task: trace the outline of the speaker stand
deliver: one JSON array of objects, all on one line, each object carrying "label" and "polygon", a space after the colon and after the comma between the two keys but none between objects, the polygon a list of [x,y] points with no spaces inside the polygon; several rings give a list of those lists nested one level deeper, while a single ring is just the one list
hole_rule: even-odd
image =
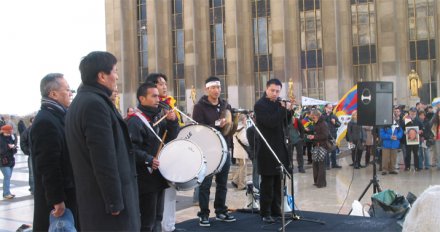
[{"label": "speaker stand", "polygon": [[[382,188],[380,187],[378,178],[377,177],[376,163],[378,158],[378,156],[376,153],[377,149],[377,145],[376,141],[377,139],[376,128],[378,127],[374,126],[373,127],[373,149],[374,153],[373,170],[373,177],[362,193],[358,199],[359,203],[360,202],[370,187],[373,186],[373,194],[380,192],[382,192]],[[350,215],[353,209],[351,209],[348,214],[349,215]]]}]

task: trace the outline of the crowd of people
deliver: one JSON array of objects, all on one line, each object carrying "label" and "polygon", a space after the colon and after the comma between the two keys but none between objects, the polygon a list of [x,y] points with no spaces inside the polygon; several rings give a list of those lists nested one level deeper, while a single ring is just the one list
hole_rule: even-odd
[{"label": "crowd of people", "polygon": [[[0,121],[0,137],[1,171],[3,175],[3,199],[11,199],[15,197],[10,191],[10,182],[17,151],[17,132],[20,136],[20,149],[28,156],[30,192],[34,195],[33,231],[47,231],[49,227],[49,215],[60,218],[68,209],[72,212],[76,228],[86,231],[102,230],[151,231],[180,231],[175,227],[176,193],[158,169],[161,165],[158,156],[163,146],[177,138],[180,130],[185,124],[181,114],[175,110],[176,100],[168,94],[166,74],[152,72],[139,87],[136,94],[137,107],[128,107],[124,119],[117,108],[117,61],[115,56],[107,52],[91,52],[81,60],[79,67],[82,82],[72,102],[72,91],[62,73],[49,73],[40,82],[41,107],[35,118],[31,118],[27,129],[22,120],[17,127],[7,118]],[[199,226],[211,226],[209,203],[212,182],[215,176],[216,187],[214,205],[216,221],[233,222],[237,219],[229,213],[226,203],[228,175],[233,157],[238,168],[230,184],[239,190],[247,189],[247,164],[250,160],[253,166],[252,179],[253,185],[260,193],[260,216],[265,223],[273,223],[281,214],[281,179],[284,172],[293,173],[295,153],[298,173],[306,173],[305,165],[312,165],[314,185],[318,188],[326,187],[326,170],[342,168],[338,163],[337,155],[340,151],[333,143],[341,123],[333,111],[333,105],[328,103],[321,110],[317,106],[302,109],[298,116],[295,101],[280,100],[282,85],[279,79],[269,79],[263,96],[255,103],[253,115],[246,112],[238,116],[238,125],[235,132],[223,135],[227,147],[226,160],[219,170],[205,176],[197,189],[199,205]],[[364,168],[379,158],[382,175],[399,173],[399,162],[404,161],[404,171],[410,171],[412,157],[415,171],[429,169],[434,162],[440,169],[440,112],[419,102],[406,113],[401,105],[394,108],[394,121],[392,125],[383,127],[362,126],[357,123],[358,116],[355,110],[347,127],[346,140],[351,151],[353,169]],[[205,80],[205,94],[194,106],[192,116],[194,121],[220,131],[228,125],[223,112],[233,109],[225,99],[220,98],[221,84],[219,77],[211,76]],[[362,165],[364,150],[366,159]],[[397,155],[400,150],[402,154],[401,158]]]}]

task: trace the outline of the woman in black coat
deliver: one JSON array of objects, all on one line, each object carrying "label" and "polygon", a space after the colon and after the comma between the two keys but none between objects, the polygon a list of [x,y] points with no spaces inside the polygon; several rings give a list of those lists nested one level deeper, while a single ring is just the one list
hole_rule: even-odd
[{"label": "woman in black coat", "polygon": [[[329,131],[327,124],[324,119],[321,115],[320,111],[315,109],[311,111],[310,116],[313,122],[315,123],[314,128],[314,135],[308,135],[307,138],[313,140],[314,144],[314,149],[321,147],[328,151],[329,149],[328,145]],[[313,174],[314,184],[319,188],[326,187],[326,168],[324,163],[325,159],[323,159],[318,161],[313,159]]]},{"label": "woman in black coat", "polygon": [[66,136],[75,179],[79,214],[82,231],[140,231],[140,218],[135,163],[134,155],[130,153],[131,145],[127,127],[121,116],[109,98],[116,83],[117,75],[116,66],[117,60],[113,55],[107,52],[92,52],[82,59],[80,66],[81,76],[83,84],[69,108],[66,118]]},{"label": "woman in black coat", "polygon": [[14,156],[17,152],[16,143],[16,139],[12,134],[14,129],[9,125],[4,125],[1,127],[0,142],[0,169],[4,177],[3,180],[3,198],[7,199],[11,199],[15,197],[15,195],[11,194],[10,189],[10,182],[12,174],[13,168],[15,165],[15,160]]}]

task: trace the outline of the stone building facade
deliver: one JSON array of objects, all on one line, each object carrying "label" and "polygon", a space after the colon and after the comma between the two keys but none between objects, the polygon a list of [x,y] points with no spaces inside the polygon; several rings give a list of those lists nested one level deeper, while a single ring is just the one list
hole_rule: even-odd
[{"label": "stone building facade", "polygon": [[[440,29],[439,17],[440,5],[437,0],[106,0],[106,11],[107,49],[118,57],[119,63],[119,89],[122,94],[121,108],[135,105],[136,89],[149,72],[161,72],[167,74],[170,93],[175,96],[181,109],[188,112],[192,112],[191,90],[195,88],[197,99],[204,94],[204,80],[211,75],[217,76],[223,81],[222,97],[226,98],[233,107],[251,108],[264,91],[265,83],[269,78],[276,77],[284,83],[282,95],[286,96],[289,79],[293,84],[293,92],[297,99],[304,96],[335,102],[358,81],[392,81],[394,85],[394,104],[412,104],[419,99],[429,104],[433,97],[437,97],[439,86],[439,61],[435,58],[440,51],[437,45]],[[409,97],[408,75],[411,69],[415,69],[421,78],[423,85],[419,92],[420,98]]]}]

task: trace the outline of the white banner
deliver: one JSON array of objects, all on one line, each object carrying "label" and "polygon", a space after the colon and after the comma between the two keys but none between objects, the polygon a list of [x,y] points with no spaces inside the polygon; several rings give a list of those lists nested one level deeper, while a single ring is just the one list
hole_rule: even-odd
[{"label": "white banner", "polygon": [[331,103],[323,100],[322,100],[311,98],[303,96],[302,97],[302,106],[315,105],[324,105],[328,103]]}]

